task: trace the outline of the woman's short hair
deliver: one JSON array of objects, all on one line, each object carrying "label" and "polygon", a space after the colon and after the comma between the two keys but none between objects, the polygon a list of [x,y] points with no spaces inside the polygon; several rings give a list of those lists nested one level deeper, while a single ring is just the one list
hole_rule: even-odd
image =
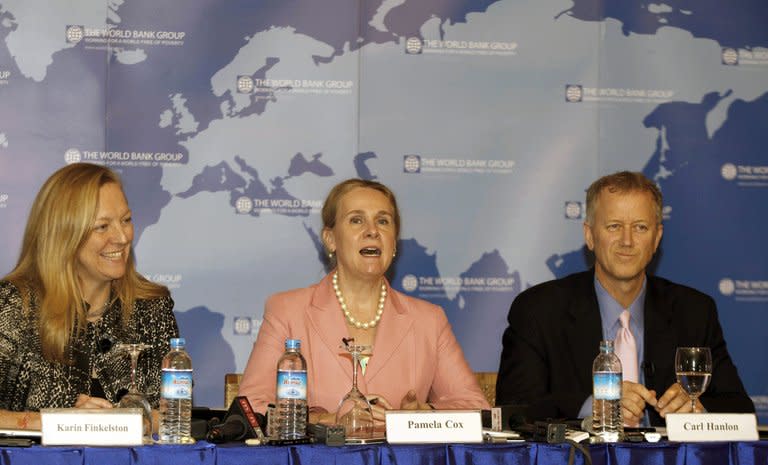
[{"label": "woman's short hair", "polygon": [[369,188],[380,192],[388,199],[392,206],[393,210],[393,219],[395,227],[395,240],[399,239],[400,227],[400,215],[396,199],[394,194],[388,187],[381,183],[374,181],[355,178],[351,178],[339,183],[332,188],[327,196],[322,208],[321,215],[323,223],[323,228],[331,229],[335,226],[338,209],[341,198],[347,193],[357,188]]}]

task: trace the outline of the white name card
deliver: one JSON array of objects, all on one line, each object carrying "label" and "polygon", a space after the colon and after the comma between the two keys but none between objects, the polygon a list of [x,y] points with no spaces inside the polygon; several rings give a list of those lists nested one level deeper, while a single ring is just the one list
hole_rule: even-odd
[{"label": "white name card", "polygon": [[415,411],[391,410],[386,412],[386,430],[387,442],[392,444],[403,443],[479,443],[483,442],[481,414],[480,410],[445,410]]},{"label": "white name card", "polygon": [[143,429],[143,422],[142,411],[136,408],[122,409],[73,409],[41,409],[42,438],[40,442],[44,445],[83,445],[106,446],[127,446],[142,445]]},{"label": "white name card", "polygon": [[755,414],[711,413],[697,413],[693,414],[666,414],[667,435],[669,440],[682,442],[687,441],[695,442],[716,441],[747,441],[758,440],[757,423]]}]

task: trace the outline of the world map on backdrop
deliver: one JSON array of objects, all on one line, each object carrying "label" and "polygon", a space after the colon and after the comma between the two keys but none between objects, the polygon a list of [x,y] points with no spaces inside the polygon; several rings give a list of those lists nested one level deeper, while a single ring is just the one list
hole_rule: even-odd
[{"label": "world map on backdrop", "polygon": [[472,367],[478,371],[496,371],[508,304],[526,287],[589,267],[581,235],[584,189],[597,175],[622,169],[640,170],[659,183],[665,196],[665,233],[654,272],[705,291],[717,300],[729,348],[762,415],[768,413],[768,347],[757,351],[747,335],[764,322],[768,295],[765,251],[757,246],[768,231],[762,208],[768,189],[765,154],[768,114],[768,32],[755,18],[766,17],[765,2],[743,1],[725,10],[702,2],[498,1],[383,0],[364,4],[347,0],[270,2],[195,0],[180,6],[145,0],[113,2],[105,15],[103,2],[82,0],[61,11],[57,2],[47,2],[43,13],[21,0],[0,2],[0,146],[0,235],[0,273],[8,272],[15,262],[26,212],[39,184],[55,169],[72,160],[104,163],[121,172],[134,215],[139,270],[172,289],[181,331],[186,336],[196,369],[195,402],[202,405],[222,405],[224,373],[242,371],[261,322],[263,300],[272,293],[317,282],[327,272],[321,247],[319,209],[330,186],[352,176],[383,181],[398,194],[404,225],[390,279],[394,288],[443,306]]}]

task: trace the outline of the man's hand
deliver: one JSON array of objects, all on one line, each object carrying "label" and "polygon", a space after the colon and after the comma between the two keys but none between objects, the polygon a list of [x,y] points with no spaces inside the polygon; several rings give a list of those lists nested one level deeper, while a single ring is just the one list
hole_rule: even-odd
[{"label": "man's hand", "polygon": [[[656,406],[656,410],[663,419],[667,413],[688,413],[692,411],[690,397],[682,388],[680,384],[676,383],[667,389],[667,390],[658,401]],[[695,412],[702,412],[706,410],[701,403],[697,398]]]},{"label": "man's hand", "polygon": [[622,386],[622,396],[621,400],[623,421],[625,426],[638,427],[643,418],[646,405],[657,407],[656,391],[648,390],[644,385],[628,381],[623,381]]}]

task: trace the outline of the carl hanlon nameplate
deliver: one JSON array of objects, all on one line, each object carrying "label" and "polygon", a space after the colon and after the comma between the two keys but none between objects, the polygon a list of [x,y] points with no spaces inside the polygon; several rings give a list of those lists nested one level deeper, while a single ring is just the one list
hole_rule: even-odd
[{"label": "carl hanlon nameplate", "polygon": [[42,436],[41,441],[43,445],[86,445],[109,446],[125,446],[142,445],[143,427],[142,411],[138,408],[102,409],[87,409],[72,408],[68,409],[41,409]]},{"label": "carl hanlon nameplate", "polygon": [[716,441],[741,441],[758,440],[756,416],[752,414],[720,413],[701,413],[673,414],[666,415],[667,434],[669,441],[689,441],[693,442]]},{"label": "carl hanlon nameplate", "polygon": [[483,442],[481,414],[480,410],[438,410],[416,411],[391,410],[386,412],[386,435],[388,443],[479,443]]}]

